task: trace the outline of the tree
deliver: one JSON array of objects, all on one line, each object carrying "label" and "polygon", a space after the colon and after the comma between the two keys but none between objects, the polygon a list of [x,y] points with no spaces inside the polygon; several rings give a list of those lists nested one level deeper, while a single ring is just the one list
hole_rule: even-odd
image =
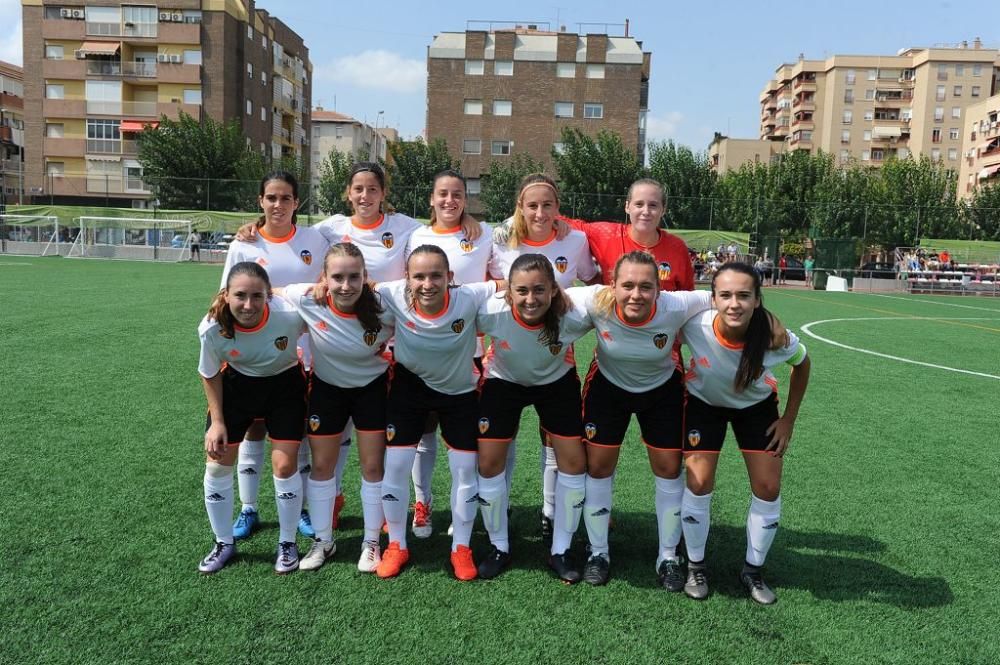
[{"label": "tree", "polygon": [[314,195],[319,208],[327,214],[338,214],[351,215],[353,211],[349,202],[344,199],[344,193],[347,189],[350,170],[354,161],[364,161],[368,158],[363,150],[359,149],[353,160],[350,154],[333,149],[321,163],[318,168],[319,176],[318,182],[314,184]]},{"label": "tree", "polygon": [[577,129],[563,128],[561,138],[563,148],[562,152],[551,151],[559,177],[560,187],[564,193],[562,197],[562,212],[586,219],[624,219],[624,205],[627,188],[636,180],[644,175],[644,169],[636,153],[628,149],[617,134],[602,129],[594,138]]},{"label": "tree", "polygon": [[525,153],[516,153],[510,160],[491,162],[488,173],[484,175],[480,198],[487,220],[499,222],[505,219],[511,215],[516,204],[515,200],[520,182],[526,174],[543,172],[543,164]]},{"label": "tree", "polygon": [[391,141],[387,144],[388,160],[387,175],[389,182],[388,200],[395,208],[408,215],[421,218],[429,218],[430,208],[430,196],[432,189],[434,175],[443,170],[450,169],[458,169],[459,164],[449,156],[446,142],[441,139],[436,139],[428,144],[419,137],[412,141]]},{"label": "tree", "polygon": [[183,209],[210,209],[224,211],[237,211],[246,209],[247,201],[255,198],[257,186],[262,171],[260,156],[248,149],[239,122],[234,120],[222,124],[208,117],[200,122],[182,111],[177,121],[162,116],[158,128],[147,127],[138,137],[138,160],[143,168],[143,179],[164,208]]},{"label": "tree", "polygon": [[964,210],[964,224],[968,230],[968,238],[973,239],[1000,241],[1000,182],[976,189]]},{"label": "tree", "polygon": [[650,142],[649,147],[649,175],[663,185],[668,201],[663,223],[669,228],[692,229],[709,228],[713,223],[712,198],[715,192],[716,174],[711,170],[707,153],[694,153],[689,147],[680,146],[670,140],[665,142]]}]

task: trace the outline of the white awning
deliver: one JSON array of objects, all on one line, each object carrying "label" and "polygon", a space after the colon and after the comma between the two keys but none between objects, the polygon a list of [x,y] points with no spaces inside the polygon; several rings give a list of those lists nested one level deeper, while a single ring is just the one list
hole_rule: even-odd
[{"label": "white awning", "polygon": [[79,51],[86,55],[113,55],[117,54],[121,47],[120,42],[112,42],[84,41]]},{"label": "white awning", "polygon": [[897,138],[901,136],[901,127],[884,127],[874,126],[872,133],[872,138]]},{"label": "white awning", "polygon": [[989,178],[994,174],[1000,171],[1000,165],[996,165],[994,166],[986,167],[979,172],[978,179],[982,180]]}]

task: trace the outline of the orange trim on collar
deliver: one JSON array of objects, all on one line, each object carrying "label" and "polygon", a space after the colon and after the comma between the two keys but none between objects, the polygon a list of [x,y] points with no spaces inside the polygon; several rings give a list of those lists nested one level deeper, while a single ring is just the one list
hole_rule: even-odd
[{"label": "orange trim on collar", "polygon": [[340,310],[335,305],[331,295],[328,292],[327,299],[328,306],[332,313],[341,318],[350,319],[356,319],[358,315],[351,313],[347,313]]},{"label": "orange trim on collar", "polygon": [[432,314],[424,312],[420,309],[419,305],[414,299],[414,310],[423,318],[432,320],[440,318],[448,311],[450,304],[450,292],[446,290],[443,308],[436,313]]},{"label": "orange trim on collar", "polygon": [[656,242],[651,245],[646,245],[639,242],[631,235],[630,231],[632,227],[630,222],[626,227],[625,231],[628,235],[630,241],[643,250],[651,250],[658,246],[665,238],[666,236],[662,229],[657,229],[657,233],[658,237]]},{"label": "orange trim on collar", "polygon": [[519,315],[516,307],[511,306],[511,311],[514,319],[517,324],[523,328],[529,330],[538,330],[544,327],[544,322],[534,325],[527,324]]},{"label": "orange trim on collar", "polygon": [[237,324],[234,324],[234,330],[243,333],[255,333],[261,330],[266,324],[269,318],[269,311],[270,313],[269,305],[265,304],[264,314],[263,315],[260,322],[252,328],[244,328]]},{"label": "orange trim on collar", "polygon": [[742,350],[746,344],[741,343],[737,344],[729,341],[721,334],[719,327],[719,319],[717,314],[712,323],[713,332],[718,343],[725,348],[731,350]]},{"label": "orange trim on collar", "polygon": [[452,234],[460,232],[463,228],[461,224],[459,224],[454,227],[447,229],[442,229],[435,225],[431,225],[430,228],[433,233],[443,235],[448,234]]},{"label": "orange trim on collar", "polygon": [[266,241],[272,243],[279,244],[287,242],[293,238],[297,231],[297,225],[292,224],[290,232],[284,236],[279,237],[271,236],[264,232],[262,228],[258,230],[258,234]]},{"label": "orange trim on collar", "polygon": [[649,316],[644,321],[634,324],[627,321],[622,314],[619,306],[616,302],[615,308],[615,312],[620,322],[629,327],[634,328],[639,328],[648,324],[655,316],[657,309],[655,299]]},{"label": "orange trim on collar", "polygon": [[552,242],[556,237],[556,231],[557,230],[553,229],[551,235],[546,239],[542,241],[532,241],[526,238],[521,241],[525,245],[537,247],[546,245]]},{"label": "orange trim on collar", "polygon": [[385,218],[385,214],[380,214],[377,220],[373,224],[369,225],[365,225],[360,223],[356,221],[355,216],[351,216],[351,222],[353,227],[363,230],[369,230],[374,229],[381,225]]}]

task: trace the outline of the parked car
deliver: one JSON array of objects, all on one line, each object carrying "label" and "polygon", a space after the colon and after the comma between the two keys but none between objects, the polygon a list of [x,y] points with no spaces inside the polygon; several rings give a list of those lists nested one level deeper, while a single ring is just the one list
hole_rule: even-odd
[{"label": "parked car", "polygon": [[888,279],[896,279],[896,273],[895,266],[893,263],[879,262],[869,262],[862,265],[857,276],[865,278]]},{"label": "parked car", "polygon": [[185,241],[185,235],[181,234],[175,234],[171,240],[171,248],[183,248]]},{"label": "parked car", "polygon": [[786,257],[787,266],[785,270],[785,279],[790,280],[805,281],[805,271],[803,262],[797,258],[791,257]]}]

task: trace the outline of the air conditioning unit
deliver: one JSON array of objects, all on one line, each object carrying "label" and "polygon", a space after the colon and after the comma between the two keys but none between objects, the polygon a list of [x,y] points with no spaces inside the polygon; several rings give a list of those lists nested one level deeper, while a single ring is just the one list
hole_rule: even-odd
[{"label": "air conditioning unit", "polygon": [[183,18],[183,14],[179,12],[176,12],[172,14],[172,20],[175,22],[183,22],[184,16]]},{"label": "air conditioning unit", "polygon": [[85,51],[81,49],[82,50],[76,50],[74,51],[74,55],[76,59],[81,60],[86,59],[87,55]]},{"label": "air conditioning unit", "polygon": [[169,57],[169,61],[176,64],[182,62],[182,56],[179,54],[171,54]]},{"label": "air conditioning unit", "polygon": [[72,18],[73,14],[72,10],[68,8],[61,8],[60,11],[60,17],[65,18]]},{"label": "air conditioning unit", "polygon": [[81,20],[85,18],[85,10],[81,9],[72,9],[72,15],[74,19],[81,19]]},{"label": "air conditioning unit", "polygon": [[164,22],[172,22],[172,14],[169,12],[159,12],[159,21]]},{"label": "air conditioning unit", "polygon": [[168,54],[164,53],[159,53],[157,56],[157,61],[163,63],[169,62],[169,58]]}]

